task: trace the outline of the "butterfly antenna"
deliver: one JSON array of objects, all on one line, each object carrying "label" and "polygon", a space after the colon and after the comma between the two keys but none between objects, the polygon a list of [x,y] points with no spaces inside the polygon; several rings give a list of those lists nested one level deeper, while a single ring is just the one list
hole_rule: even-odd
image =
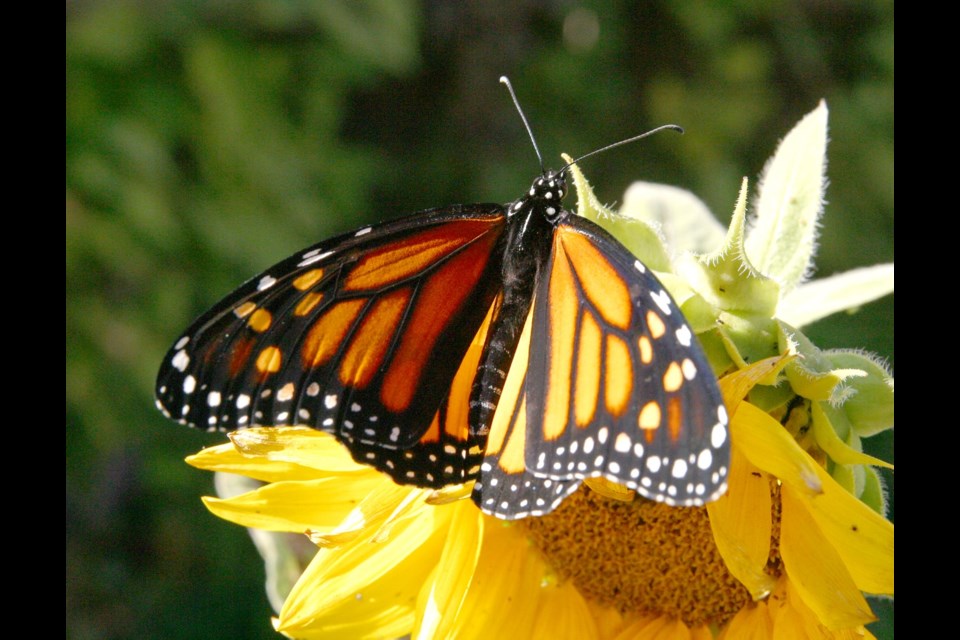
[{"label": "butterfly antenna", "polygon": [[578,163],[582,160],[586,158],[606,151],[641,139],[652,135],[664,130],[671,130],[676,131],[683,135],[684,129],[677,125],[671,124],[667,124],[630,138],[616,142],[583,155],[564,166],[558,173],[564,173],[571,166]]},{"label": "butterfly antenna", "polygon": [[501,76],[499,81],[506,86],[509,92],[531,140],[539,161],[541,169],[541,175],[546,173],[542,157],[531,128],[517,98],[511,83],[506,76]]}]

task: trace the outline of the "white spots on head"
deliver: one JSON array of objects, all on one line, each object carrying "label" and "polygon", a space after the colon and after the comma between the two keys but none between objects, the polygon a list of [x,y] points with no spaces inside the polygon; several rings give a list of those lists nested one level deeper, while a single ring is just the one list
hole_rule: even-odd
[{"label": "white spots on head", "polygon": [[181,372],[184,372],[190,361],[190,359],[185,350],[181,349],[171,358],[171,363],[174,368]]},{"label": "white spots on head", "polygon": [[552,207],[547,207],[546,210],[547,214],[552,216],[556,214],[556,208],[551,206]]},{"label": "white spots on head", "polygon": [[680,328],[676,330],[675,334],[678,341],[681,345],[686,347],[690,347],[692,343],[692,332],[686,324],[683,324]]},{"label": "white spots on head", "polygon": [[335,394],[331,394],[324,397],[324,406],[328,409],[332,409],[336,407],[338,399]]},{"label": "white spots on head", "polygon": [[291,400],[294,396],[295,390],[295,386],[293,382],[289,382],[278,390],[276,398],[278,402],[286,402]]},{"label": "white spots on head", "polygon": [[220,405],[221,401],[221,393],[217,391],[213,391],[208,394],[207,398],[207,402],[208,406],[212,407],[216,407]]},{"label": "white spots on head", "polygon": [[671,315],[671,301],[669,295],[662,288],[658,293],[651,292],[650,295],[655,304],[656,304],[665,315]]},{"label": "white spots on head", "polygon": [[685,460],[678,459],[675,460],[671,471],[671,475],[676,478],[682,478],[686,476],[688,470],[688,466]]},{"label": "white spots on head", "polygon": [[689,381],[694,379],[697,373],[697,369],[695,364],[690,358],[685,358],[681,363],[681,368],[684,378]]},{"label": "white spots on head", "polygon": [[697,467],[702,470],[706,470],[711,467],[713,462],[712,453],[709,449],[702,450],[697,458]]},{"label": "white spots on head", "polygon": [[364,228],[357,231],[354,235],[354,237],[359,237],[368,234],[372,229],[373,228],[368,226]]},{"label": "white spots on head", "polygon": [[720,448],[724,443],[726,441],[727,433],[726,427],[721,423],[716,423],[711,430],[711,445],[715,448]]},{"label": "white spots on head", "polygon": [[257,285],[257,290],[262,291],[274,285],[278,281],[270,275],[265,275],[260,280]]},{"label": "white spots on head", "polygon": [[642,273],[646,273],[646,268],[644,264],[638,260],[637,259],[634,263],[634,267],[638,272]]},{"label": "white spots on head", "polygon": [[243,409],[250,405],[251,397],[247,394],[241,394],[236,397],[235,405],[237,409]]},{"label": "white spots on head", "polygon": [[320,386],[317,382],[313,382],[309,384],[306,390],[306,395],[310,397],[315,397],[319,394],[320,390]]},{"label": "white spots on head", "polygon": [[192,375],[188,375],[184,378],[183,385],[183,392],[187,395],[192,394],[196,387],[196,378]]},{"label": "white spots on head", "polygon": [[629,436],[625,433],[621,433],[617,435],[614,444],[614,448],[616,452],[623,453],[627,453],[631,448],[632,442]]}]

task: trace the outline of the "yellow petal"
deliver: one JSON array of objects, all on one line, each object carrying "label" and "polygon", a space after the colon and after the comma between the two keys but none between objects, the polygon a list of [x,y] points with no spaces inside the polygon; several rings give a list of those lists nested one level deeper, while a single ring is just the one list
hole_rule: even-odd
[{"label": "yellow petal", "polygon": [[622,502],[632,502],[637,495],[636,491],[628,488],[620,484],[609,480],[603,477],[594,477],[592,478],[586,478],[582,481],[593,491],[605,497]]},{"label": "yellow petal", "polygon": [[346,448],[331,435],[314,429],[302,427],[267,427],[243,429],[229,433],[230,439],[241,453],[249,456],[262,457],[273,461],[292,463],[330,473],[340,474],[367,470],[368,466],[354,462]]},{"label": "yellow petal", "polygon": [[773,623],[766,601],[755,604],[749,604],[742,609],[733,617],[719,636],[717,640],[773,640]]},{"label": "yellow petal", "polygon": [[548,638],[558,640],[594,640],[600,638],[597,625],[584,599],[572,582],[568,580],[559,585],[551,585],[540,589],[540,605],[530,638]]},{"label": "yellow petal", "polygon": [[613,638],[624,626],[624,619],[622,614],[614,608],[601,605],[591,600],[587,600],[587,605],[597,625],[599,638]]},{"label": "yellow petal", "polygon": [[518,526],[486,517],[481,550],[472,579],[451,630],[451,636],[459,640],[499,638],[529,638],[534,623],[545,566],[538,553],[533,551],[527,539]]},{"label": "yellow petal", "polygon": [[858,627],[875,619],[869,607],[846,568],[840,555],[820,529],[806,508],[806,500],[801,497],[789,486],[783,486],[781,493],[782,504],[780,553],[790,582],[821,623],[830,629],[837,630]]},{"label": "yellow petal", "polygon": [[781,425],[765,412],[747,402],[741,402],[731,422],[731,438],[752,464],[809,495],[820,494],[823,490],[819,472],[821,468],[811,457],[805,453]]},{"label": "yellow petal", "polygon": [[310,480],[315,479],[324,475],[315,469],[292,463],[273,462],[263,458],[246,456],[239,452],[233,444],[229,442],[224,444],[207,448],[186,458],[186,462],[196,468],[210,471],[231,473],[245,476],[266,482],[271,482],[283,480]]},{"label": "yellow petal", "polygon": [[724,376],[718,382],[728,411],[731,415],[735,413],[739,404],[751,389],[758,384],[774,384],[780,371],[797,356],[784,355],[764,359],[746,367]]},{"label": "yellow petal", "polygon": [[714,539],[728,569],[749,591],[754,600],[766,597],[773,587],[775,579],[764,571],[770,552],[772,518],[769,476],[748,461],[739,449],[738,440],[733,439],[728,491],[722,498],[707,505],[710,524]]},{"label": "yellow petal", "polygon": [[424,640],[450,637],[479,558],[484,529],[484,518],[472,503],[461,502],[444,507],[452,510],[450,527],[446,536],[446,541],[435,572],[424,584],[418,599],[418,617],[411,637]]},{"label": "yellow petal", "polygon": [[740,406],[731,424],[732,439],[752,463],[778,478],[807,500],[811,514],[823,532],[838,551],[858,587],[870,593],[893,594],[894,528],[892,524],[844,489],[821,467],[812,460],[774,419],[745,401]]},{"label": "yellow petal", "polygon": [[232,498],[224,499],[204,497],[203,502],[211,512],[220,517],[243,526],[269,530],[302,533],[309,529],[335,528],[372,492],[386,482],[379,474],[370,473],[365,475],[359,475],[347,482],[337,478],[325,478],[317,480],[276,482]]},{"label": "yellow petal", "polygon": [[423,512],[420,517],[408,519],[395,527],[391,536],[380,542],[374,542],[371,532],[352,543],[336,549],[320,549],[287,599],[280,614],[279,630],[294,637],[303,637],[305,631],[330,633],[332,637],[379,637],[398,637],[410,633],[413,627],[417,594],[421,584],[433,570],[440,556],[449,522],[450,510],[430,509]]},{"label": "yellow petal", "polygon": [[889,521],[845,490],[819,466],[816,471],[823,489],[821,493],[805,500],[811,515],[820,529],[840,555],[858,588],[869,593],[894,595],[894,525]]}]

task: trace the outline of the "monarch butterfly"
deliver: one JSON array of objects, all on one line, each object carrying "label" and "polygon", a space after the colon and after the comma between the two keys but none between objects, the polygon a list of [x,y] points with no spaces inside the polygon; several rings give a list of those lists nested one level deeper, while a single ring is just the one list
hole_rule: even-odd
[{"label": "monarch butterfly", "polygon": [[354,231],[309,247],[252,278],[195,321],[168,351],[157,376],[157,406],[169,417],[191,426],[216,429],[302,424],[333,434],[359,462],[379,468],[399,483],[436,488],[475,480],[472,498],[484,512],[507,520],[547,514],[588,477],[602,476],[628,486],[645,497],[672,505],[701,505],[725,493],[729,456],[728,416],[711,369],[681,311],[656,277],[619,242],[592,222],[562,208],[568,165],[558,172],[543,171],[525,195],[510,204],[452,205]]}]

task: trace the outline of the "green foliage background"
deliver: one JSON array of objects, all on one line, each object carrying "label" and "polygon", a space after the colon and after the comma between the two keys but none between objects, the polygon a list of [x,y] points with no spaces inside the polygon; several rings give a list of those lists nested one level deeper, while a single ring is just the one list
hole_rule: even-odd
[{"label": "green foliage background", "polygon": [[[602,199],[615,203],[634,178],[671,183],[695,191],[725,221],[732,210],[741,176],[755,178],[780,138],[823,97],[830,107],[829,187],[817,276],[893,259],[893,3],[738,0],[731,2],[593,0],[429,2],[405,0],[155,2],[68,2],[66,27],[67,541],[67,638],[272,638],[261,564],[244,530],[207,515],[198,497],[212,492],[210,475],[186,467],[182,457],[223,439],[171,425],[153,408],[152,384],[161,356],[181,329],[240,282],[300,248],[353,227],[441,204],[513,200],[539,170],[523,127],[497,77],[511,76],[550,166],[558,166],[560,151],[576,155],[670,121],[687,128],[683,137],[666,134],[590,159],[583,167]],[[822,347],[863,347],[893,361],[893,297],[851,315],[827,319],[807,332]],[[873,601],[882,621],[872,628],[879,637],[892,637],[893,604]],[[892,434],[870,442],[871,451],[892,460]]]}]

